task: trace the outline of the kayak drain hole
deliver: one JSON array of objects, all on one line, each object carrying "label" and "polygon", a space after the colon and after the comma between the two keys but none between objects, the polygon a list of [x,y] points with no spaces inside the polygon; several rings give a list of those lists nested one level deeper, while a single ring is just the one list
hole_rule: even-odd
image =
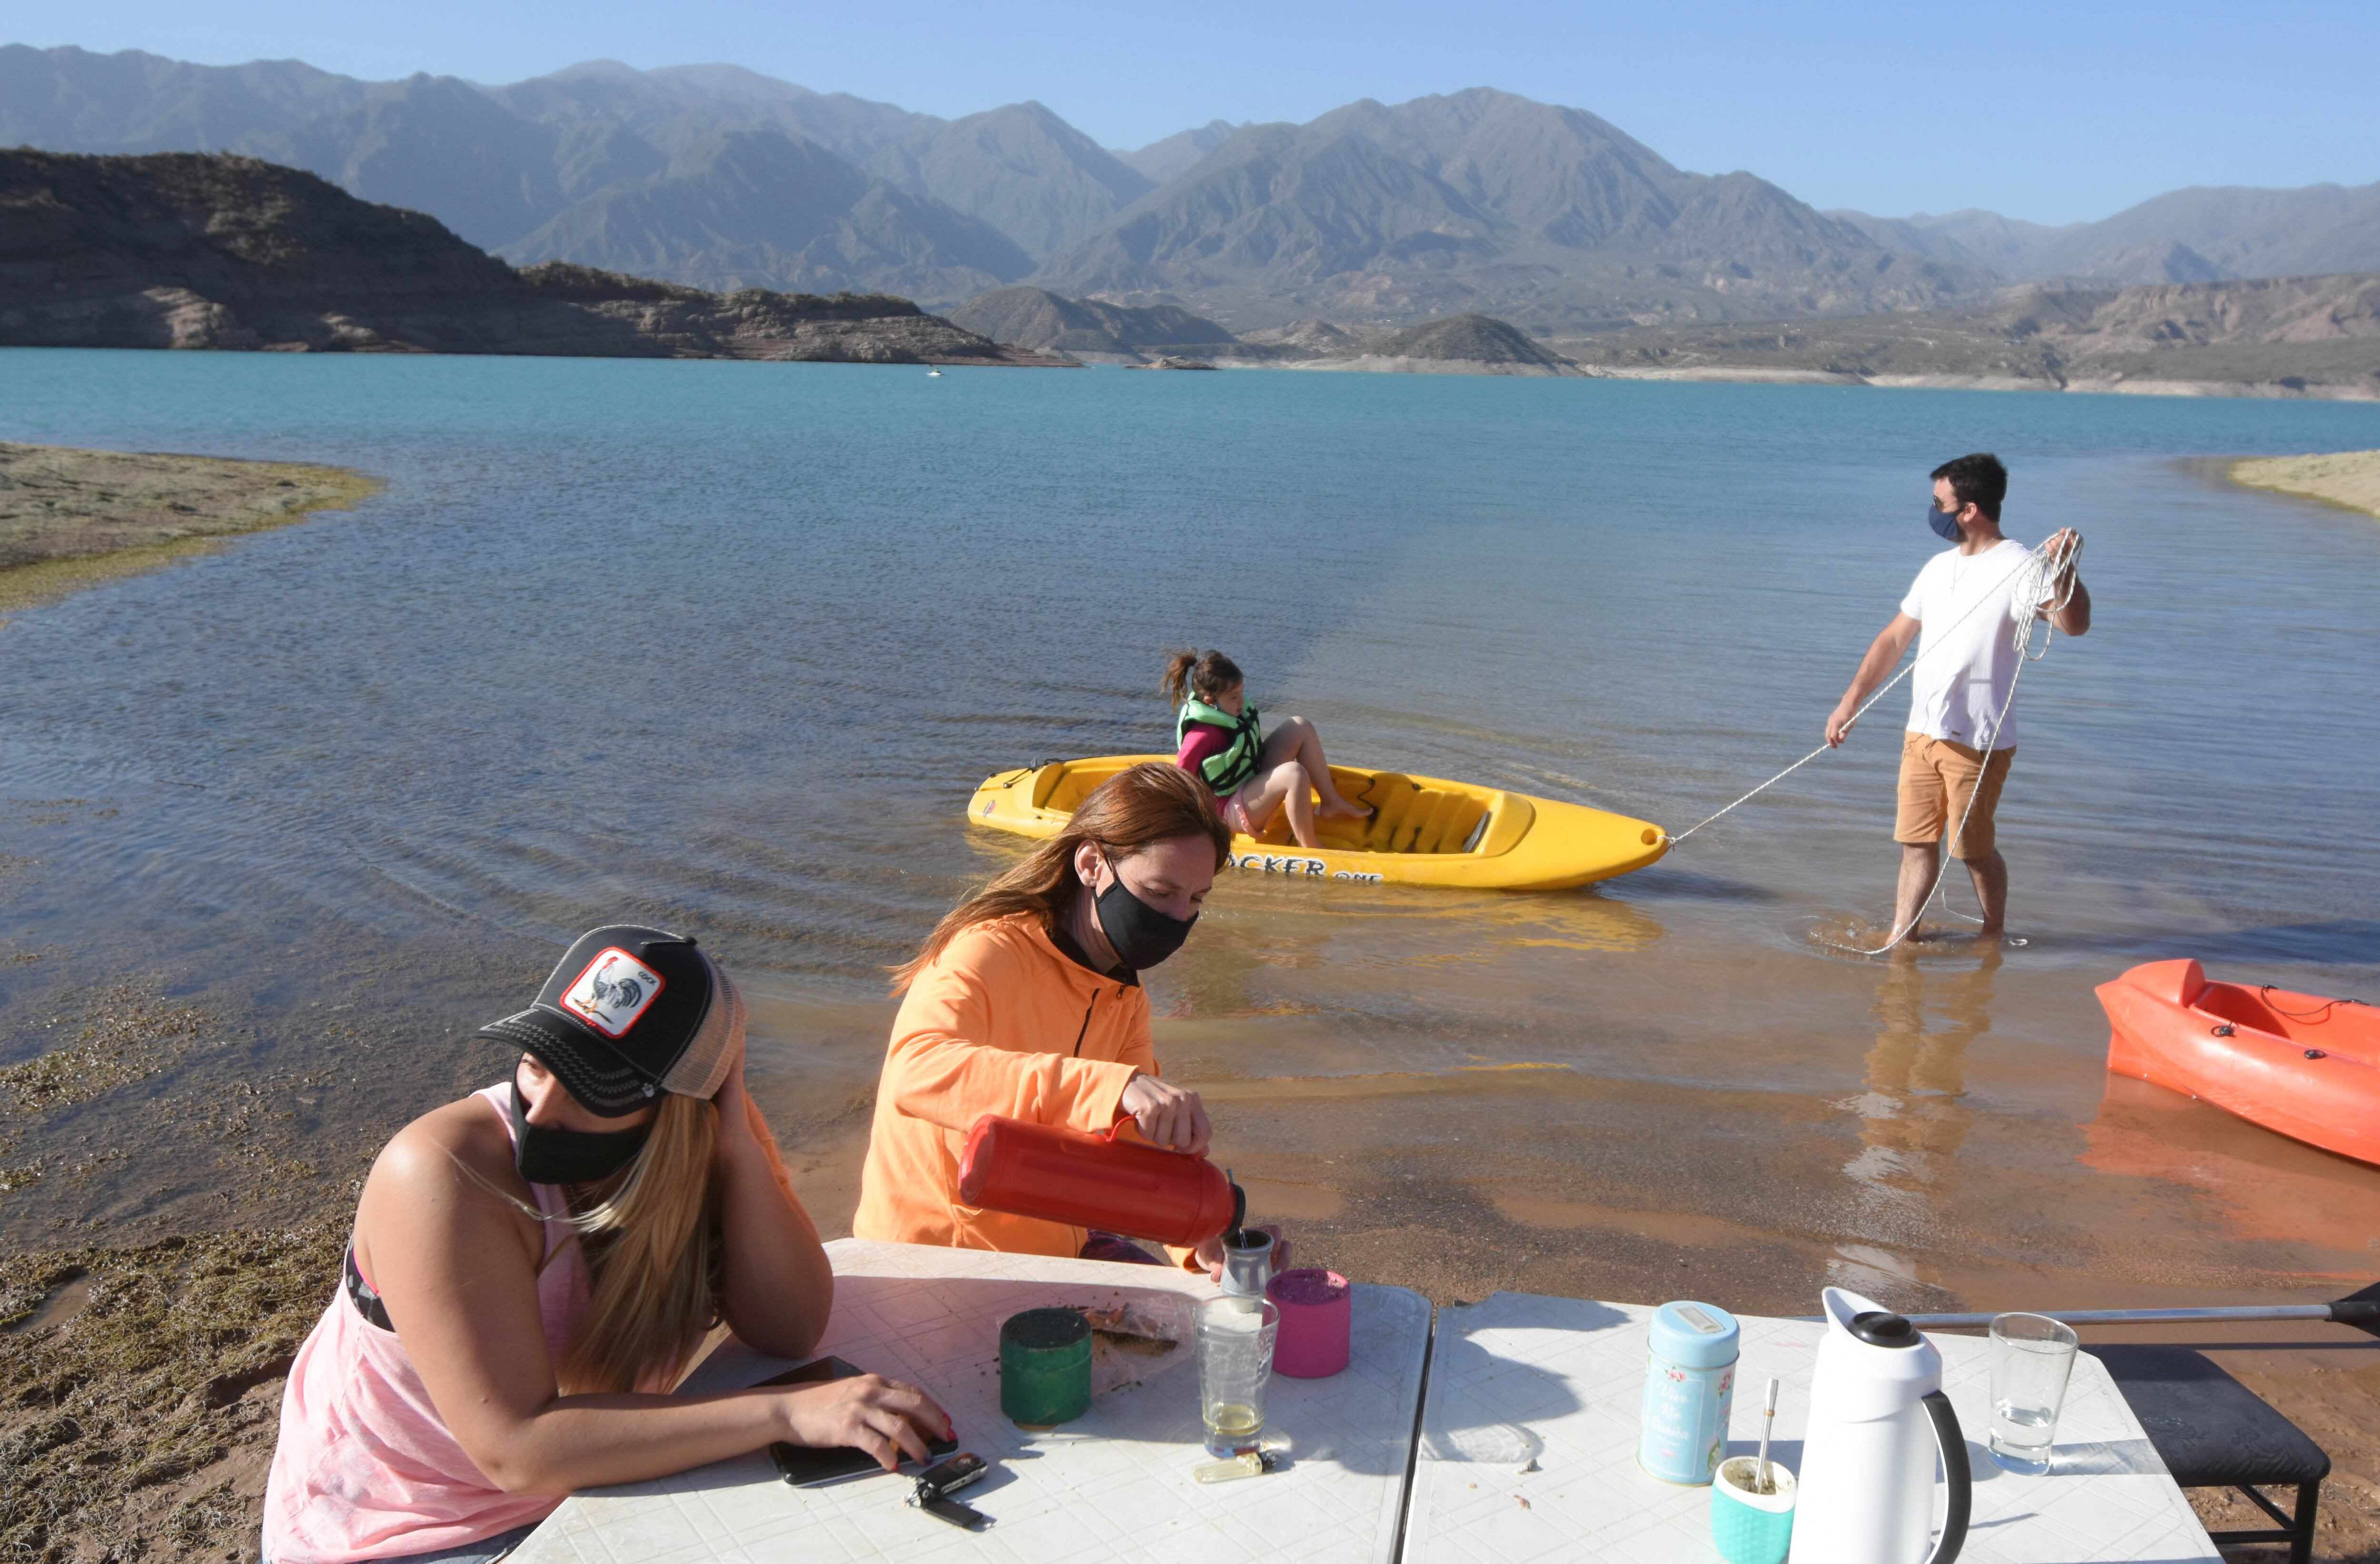
[{"label": "kayak drain hole", "polygon": [[2212,1034],[2216,1036],[2228,1037],[2235,1034],[2235,1028],[2228,1024],[2221,1024],[2212,1028]]},{"label": "kayak drain hole", "polygon": [[2308,1060],[2318,1060],[2326,1057],[2325,1051],[2318,1049],[2305,1049],[2304,1057]]}]

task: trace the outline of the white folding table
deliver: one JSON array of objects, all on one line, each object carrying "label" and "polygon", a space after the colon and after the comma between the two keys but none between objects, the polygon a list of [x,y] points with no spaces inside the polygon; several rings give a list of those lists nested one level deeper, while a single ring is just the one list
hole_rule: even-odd
[{"label": "white folding table", "polygon": [[[1710,1538],[1708,1488],[1670,1486],[1635,1464],[1651,1308],[1500,1292],[1478,1304],[1439,1312],[1403,1552],[1403,1564],[1515,1564],[1590,1558],[1646,1564],[1703,1564],[1718,1558]],[[1961,1564],[2086,1564],[2099,1559],[2221,1564],[2212,1543],[2104,1367],[2087,1352],[2078,1355],[2047,1475],[2023,1476],[2001,1471],[1986,1453],[1989,1342],[1939,1334],[1946,1390],[1966,1435],[1974,1480],[1973,1515]],[[1772,1456],[1797,1469],[1821,1325],[1739,1315],[1742,1336],[1729,1453],[1752,1454],[1756,1447],[1765,1379],[1782,1381]]]},{"label": "white folding table", "polygon": [[[1218,1485],[1197,1485],[1189,1471],[1205,1460],[1194,1345],[1154,1355],[1106,1352],[1098,1368],[1101,1389],[1087,1416],[1048,1433],[1021,1430],[999,1413],[998,1328],[1020,1310],[1050,1305],[1129,1306],[1184,1328],[1193,1304],[1218,1292],[1210,1281],[1172,1269],[843,1240],[826,1245],[837,1277],[836,1309],[819,1351],[925,1387],[954,1418],[961,1446],[992,1462],[992,1474],[957,1496],[992,1520],[983,1532],[965,1532],[904,1503],[908,1479],[880,1472],[815,1489],[787,1486],[763,1452],[655,1481],[586,1491],[566,1500],[513,1557],[522,1564],[673,1564],[720,1561],[966,1560],[970,1564],[1060,1564],[1125,1557],[1202,1564],[1231,1557],[1293,1556],[1305,1564],[1391,1564],[1432,1322],[1427,1300],[1403,1288],[1355,1287],[1352,1364],[1338,1376],[1310,1381],[1274,1376],[1265,1440],[1284,1442],[1291,1459],[1283,1471]],[[690,1377],[686,1388],[703,1392],[748,1385],[792,1366],[728,1341]]]}]

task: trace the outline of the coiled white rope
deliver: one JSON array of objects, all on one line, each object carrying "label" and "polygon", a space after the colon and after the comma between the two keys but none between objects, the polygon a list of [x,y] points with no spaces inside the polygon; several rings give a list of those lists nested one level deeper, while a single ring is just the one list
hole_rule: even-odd
[{"label": "coiled white rope", "polygon": [[[2064,531],[2034,550],[1934,638],[1932,651],[1948,644],[1948,630],[1996,599],[2001,587],[2014,581],[2011,641],[2021,656],[2007,694],[1980,749],[1987,767],[1992,748],[2012,703],[2024,665],[2046,657],[2056,628],[2042,617],[2062,612],[2072,600],[2082,542],[2078,535]],[[1864,956],[1884,955],[1907,937],[1944,884],[1951,859],[1947,847],[1960,840],[1985,783],[1980,774],[1955,832],[1944,842],[1943,860],[1932,887],[1906,926],[1898,926],[1885,944],[1872,949],[1820,941],[1835,950]],[[1736,800],[1668,840],[1672,847],[1727,814],[1834,747],[1824,743]],[[1927,651],[1924,649],[1858,707],[1845,727],[1846,734],[1876,703],[1913,671]],[[2061,589],[2056,602],[2047,601],[2052,582]],[[2037,650],[2033,642],[2036,624],[2044,630]]]}]

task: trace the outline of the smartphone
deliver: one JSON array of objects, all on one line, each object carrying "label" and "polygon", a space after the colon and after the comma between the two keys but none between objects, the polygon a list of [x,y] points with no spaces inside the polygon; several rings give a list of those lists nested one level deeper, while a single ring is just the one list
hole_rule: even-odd
[{"label": "smartphone", "polygon": [[[771,1444],[770,1454],[782,1478],[790,1485],[808,1488],[883,1471],[875,1456],[855,1447],[815,1448],[779,1442]],[[759,1387],[830,1382],[867,1372],[841,1359],[828,1356],[760,1382]],[[954,1438],[928,1440],[929,1456],[937,1460],[954,1452],[958,1447]]]}]

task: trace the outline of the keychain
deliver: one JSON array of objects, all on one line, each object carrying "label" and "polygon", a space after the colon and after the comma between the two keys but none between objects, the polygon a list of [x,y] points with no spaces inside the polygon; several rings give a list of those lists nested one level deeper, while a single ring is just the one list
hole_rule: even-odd
[{"label": "keychain", "polygon": [[911,1496],[904,1502],[964,1529],[976,1530],[989,1523],[990,1518],[948,1496],[981,1479],[988,1472],[988,1463],[971,1452],[954,1455],[917,1476]]}]

